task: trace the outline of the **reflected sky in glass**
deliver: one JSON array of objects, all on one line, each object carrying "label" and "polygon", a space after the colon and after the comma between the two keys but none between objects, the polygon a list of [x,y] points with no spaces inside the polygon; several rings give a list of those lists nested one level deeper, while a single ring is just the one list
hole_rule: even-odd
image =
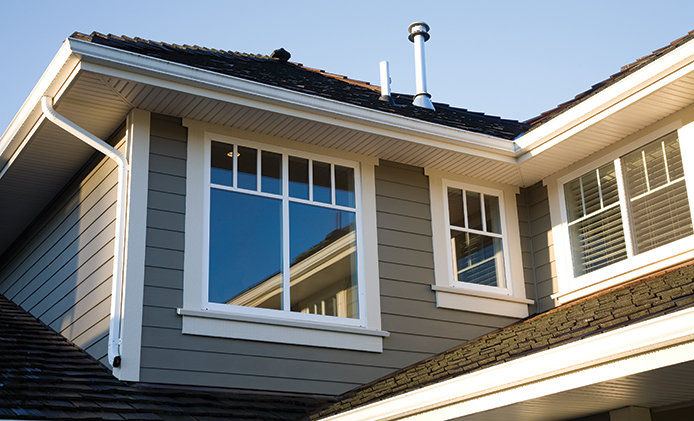
[{"label": "reflected sky in glass", "polygon": [[210,197],[209,290],[209,302],[224,303],[276,309],[281,309],[281,276],[275,276],[281,273],[282,265],[282,255],[281,200],[215,189],[211,189]]}]

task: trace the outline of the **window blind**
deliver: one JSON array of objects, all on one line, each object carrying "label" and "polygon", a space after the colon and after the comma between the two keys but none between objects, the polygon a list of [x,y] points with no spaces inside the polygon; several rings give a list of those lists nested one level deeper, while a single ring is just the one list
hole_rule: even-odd
[{"label": "window blind", "polygon": [[628,196],[635,253],[641,253],[688,236],[692,234],[692,224],[678,139],[676,133],[672,133],[624,156],[622,162],[625,169],[625,178],[626,192]]},{"label": "window blind", "polygon": [[579,276],[624,259],[627,257],[620,209],[616,176],[614,163],[612,162],[595,170],[589,172],[565,184],[564,188],[566,205],[569,222],[569,231],[573,261],[574,276]]}]

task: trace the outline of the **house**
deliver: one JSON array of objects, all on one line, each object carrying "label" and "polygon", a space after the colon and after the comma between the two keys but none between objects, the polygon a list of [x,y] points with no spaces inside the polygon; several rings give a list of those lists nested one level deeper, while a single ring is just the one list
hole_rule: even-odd
[{"label": "house", "polygon": [[0,140],[0,372],[0,415],[5,418],[290,419],[507,419],[664,420],[692,418],[694,387],[694,233],[692,225],[694,173],[694,32],[639,60],[570,101],[524,123],[430,102],[423,70],[427,24],[409,26],[419,65],[416,95],[391,93],[386,78],[380,87],[291,62],[287,50],[261,56],[94,33],[70,35]]}]

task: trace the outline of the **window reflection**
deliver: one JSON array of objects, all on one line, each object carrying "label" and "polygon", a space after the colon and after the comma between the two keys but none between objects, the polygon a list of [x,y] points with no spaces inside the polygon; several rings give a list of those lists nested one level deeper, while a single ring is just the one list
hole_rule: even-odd
[{"label": "window reflection", "polygon": [[296,198],[307,199],[309,198],[309,183],[308,172],[309,168],[307,159],[290,156],[289,159],[289,195]]},{"label": "window reflection", "polygon": [[456,279],[460,282],[464,282],[490,286],[499,286],[499,279],[503,279],[503,265],[502,240],[498,238],[466,232],[451,230],[451,238],[452,248],[454,255],[454,271]]},{"label": "window reflection", "polygon": [[281,223],[282,219],[281,200],[215,189],[211,189],[210,200],[209,293],[210,302],[276,309],[281,309],[282,283],[282,234]]},{"label": "window reflection", "polygon": [[263,192],[269,193],[280,194],[282,193],[281,176],[282,164],[281,160],[282,158],[281,154],[274,153],[266,151],[262,151],[261,157],[262,177],[261,183]]},{"label": "window reflection", "polygon": [[233,145],[217,142],[212,142],[211,147],[211,183],[224,185],[228,186],[232,186],[233,180]]},{"label": "window reflection", "polygon": [[289,213],[290,217],[290,298],[292,311],[341,317],[358,318],[355,213],[297,203],[290,203]]},{"label": "window reflection", "polygon": [[257,150],[241,146],[238,146],[237,161],[238,168],[237,181],[237,186],[244,189],[255,190],[257,189]]},{"label": "window reflection", "polygon": [[322,162],[314,161],[313,164],[313,200],[319,202],[328,203],[332,203],[331,190],[331,171],[330,164]]},{"label": "window reflection", "polygon": [[353,168],[335,165],[334,171],[335,173],[335,188],[336,204],[339,205],[349,207],[355,207],[355,184],[354,170]]}]

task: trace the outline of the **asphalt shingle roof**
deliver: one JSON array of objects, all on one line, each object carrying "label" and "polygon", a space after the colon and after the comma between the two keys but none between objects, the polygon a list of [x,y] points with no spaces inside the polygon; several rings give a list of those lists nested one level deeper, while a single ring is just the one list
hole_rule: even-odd
[{"label": "asphalt shingle roof", "polygon": [[307,418],[307,414],[326,402],[326,398],[297,394],[259,393],[210,388],[188,388],[138,383],[134,384],[117,380],[103,365],[0,294],[0,418],[68,420],[76,419],[149,420],[294,420]]},{"label": "asphalt shingle roof", "polygon": [[313,419],[346,411],[478,370],[561,345],[685,308],[694,306],[694,260],[677,267],[668,269],[569,303],[493,332],[417,363],[346,393],[336,402],[314,414]]},{"label": "asphalt shingle roof", "polygon": [[385,112],[506,139],[513,139],[530,127],[523,123],[434,102],[435,111],[413,106],[411,95],[392,93],[396,106],[380,100],[380,88],[365,82],[350,79],[345,76],[330,73],[323,70],[306,67],[301,64],[282,60],[268,56],[210,49],[198,46],[179,45],[123,36],[106,35],[95,32],[88,35],[76,31],[71,37],[89,42],[145,55],[198,68],[262,83]]}]

